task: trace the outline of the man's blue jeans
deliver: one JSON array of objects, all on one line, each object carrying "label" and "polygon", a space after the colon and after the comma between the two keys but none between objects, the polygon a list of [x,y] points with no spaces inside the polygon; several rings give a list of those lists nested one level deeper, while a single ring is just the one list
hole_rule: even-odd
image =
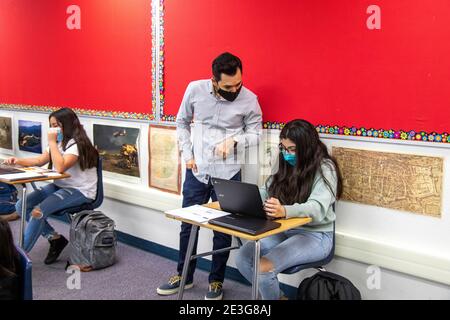
[{"label": "man's blue jeans", "polygon": [[[27,204],[26,219],[28,222],[24,234],[24,250],[29,253],[41,234],[49,240],[56,233],[52,226],[48,223],[47,218],[52,214],[64,209],[81,205],[93,201],[87,198],[79,191],[73,188],[59,188],[54,184],[50,184],[34,191],[27,196]],[[34,217],[30,214],[35,208],[40,210],[42,214],[39,218]],[[22,212],[22,200],[19,200],[16,205],[16,210],[20,215]]]},{"label": "man's blue jeans", "polygon": [[[218,201],[210,180],[208,184],[201,183],[193,174],[191,170],[186,170],[186,178],[183,187],[183,202],[182,206],[186,207],[198,204],[200,205],[208,203],[210,198],[214,201]],[[221,253],[212,255],[212,263],[209,278],[209,283],[216,281],[224,282],[226,265],[229,255],[229,251]],[[179,256],[177,270],[179,275],[181,275],[183,268],[192,225],[187,223],[182,222],[181,226],[180,239]],[[232,238],[231,236],[218,232],[214,231],[213,244],[213,250],[224,248],[231,246]],[[190,262],[188,270],[188,274],[186,279],[186,283],[192,283],[196,265],[196,259]],[[241,173],[240,171],[229,180],[241,181]],[[193,255],[196,254],[198,238],[198,232],[193,249]]]}]

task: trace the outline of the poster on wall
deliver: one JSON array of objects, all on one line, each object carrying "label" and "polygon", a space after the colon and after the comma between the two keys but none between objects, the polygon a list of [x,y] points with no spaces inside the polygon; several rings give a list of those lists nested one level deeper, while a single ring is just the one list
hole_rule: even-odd
[{"label": "poster on wall", "polygon": [[343,175],[343,194],[341,198],[343,200],[409,212],[440,218],[441,214],[443,170],[443,158],[410,154],[402,154],[336,147],[332,147],[332,152],[337,161]]},{"label": "poster on wall", "polygon": [[94,124],[93,128],[94,138],[94,144],[103,160],[103,170],[110,172],[136,177],[140,177],[139,162],[138,150],[139,128],[134,128]]},{"label": "poster on wall", "polygon": [[168,127],[151,125],[149,128],[149,186],[155,188],[165,191],[177,194],[180,194],[181,184],[181,164],[177,141],[176,131],[176,127]]},{"label": "poster on wall", "polygon": [[0,148],[11,150],[13,149],[12,138],[12,119],[9,117],[0,117]]},{"label": "poster on wall", "polygon": [[38,153],[42,153],[42,123],[33,121],[23,120],[19,120],[19,131],[18,135],[19,147],[20,150],[29,152]]}]

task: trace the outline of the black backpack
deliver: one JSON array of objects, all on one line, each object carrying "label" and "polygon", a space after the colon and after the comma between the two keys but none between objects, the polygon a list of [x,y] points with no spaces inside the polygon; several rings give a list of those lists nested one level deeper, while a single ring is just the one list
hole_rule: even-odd
[{"label": "black backpack", "polygon": [[16,188],[12,185],[0,182],[0,215],[4,215],[9,214],[15,212],[15,205],[17,201],[17,196],[18,192]]},{"label": "black backpack", "polygon": [[361,300],[361,295],[359,291],[351,282],[351,281],[339,275],[330,272],[320,271],[311,277],[303,279],[299,287],[297,293],[297,299],[300,300]]}]

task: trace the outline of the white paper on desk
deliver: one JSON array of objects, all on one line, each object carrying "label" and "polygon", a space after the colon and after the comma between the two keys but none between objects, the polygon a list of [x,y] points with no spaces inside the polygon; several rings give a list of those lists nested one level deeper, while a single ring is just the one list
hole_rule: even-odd
[{"label": "white paper on desk", "polygon": [[63,174],[61,174],[57,172],[49,172],[45,174],[46,176],[51,177],[59,177]]},{"label": "white paper on desk", "polygon": [[4,174],[0,175],[0,178],[3,179],[11,181],[19,180],[23,180],[38,177],[43,177],[43,175],[39,173],[31,172],[22,172],[24,173],[20,173]]},{"label": "white paper on desk", "polygon": [[201,205],[193,205],[193,206],[166,211],[165,213],[178,217],[200,223],[205,223],[212,219],[228,215],[231,214],[226,212],[214,209],[209,208]]}]

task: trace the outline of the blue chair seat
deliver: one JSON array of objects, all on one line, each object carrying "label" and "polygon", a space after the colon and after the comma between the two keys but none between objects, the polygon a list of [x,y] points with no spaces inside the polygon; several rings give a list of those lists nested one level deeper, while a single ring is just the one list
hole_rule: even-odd
[{"label": "blue chair seat", "polygon": [[334,257],[335,245],[335,222],[333,222],[333,231],[332,248],[328,256],[325,258],[321,260],[309,263],[297,265],[284,270],[280,273],[285,274],[293,274],[306,269],[313,268],[321,270],[324,269],[323,266],[331,262]]}]

